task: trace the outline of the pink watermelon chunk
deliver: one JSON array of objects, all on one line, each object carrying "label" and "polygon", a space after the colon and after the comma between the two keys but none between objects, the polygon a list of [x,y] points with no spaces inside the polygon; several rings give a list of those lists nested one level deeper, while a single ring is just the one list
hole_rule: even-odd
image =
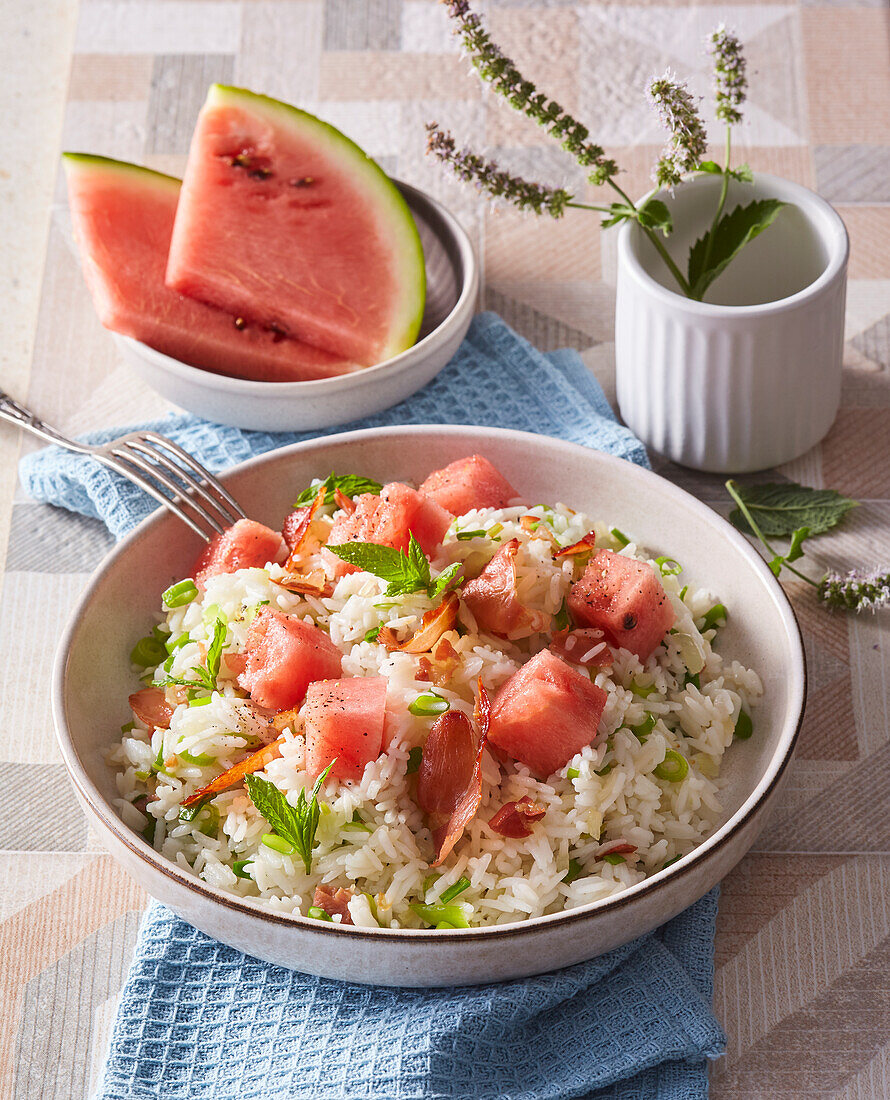
[{"label": "pink watermelon chunk", "polygon": [[210,576],[223,573],[231,573],[243,568],[262,567],[269,562],[282,561],[286,554],[287,549],[281,534],[251,519],[242,519],[222,533],[214,537],[197,560],[192,570],[192,575],[200,588]]},{"label": "pink watermelon chunk", "polygon": [[311,777],[316,777],[335,759],[330,775],[341,779],[360,779],[366,765],[382,754],[387,686],[384,677],[350,678],[319,681],[309,684],[303,715],[306,740],[306,770]]},{"label": "pink watermelon chunk", "polygon": [[607,694],[587,677],[547,650],[543,650],[524,665],[500,688],[493,703],[488,740],[515,759],[525,764],[542,779],[561,769],[581,749],[594,741]]},{"label": "pink watermelon chunk", "polygon": [[[380,495],[362,494],[355,499],[356,509],[351,515],[342,514],[335,520],[327,545],[334,546],[353,541],[370,542],[406,551],[412,533],[427,557],[432,555],[440,544],[452,520],[451,514],[420,492],[402,483],[394,482],[384,486]],[[326,557],[338,577],[358,569],[327,551]]]},{"label": "pink watermelon chunk", "polygon": [[425,270],[419,234],[401,194],[379,167],[339,131],[299,109],[242,89],[212,85],[193,135],[169,256],[166,283],[175,290],[317,346],[333,355],[371,366],[413,345],[422,319],[425,294]]},{"label": "pink watermelon chunk", "polygon": [[356,365],[257,325],[247,325],[234,314],[212,308],[167,288],[163,282],[180,189],[179,180],[130,164],[99,157],[68,153],[63,156],[75,237],[79,245],[83,270],[99,319],[106,328],[135,339],[182,362],[220,374],[267,381],[297,381],[332,376],[356,369]]},{"label": "pink watermelon chunk", "polygon": [[584,573],[572,587],[567,601],[569,611],[576,623],[601,628],[616,646],[623,647],[645,661],[660,643],[674,622],[673,608],[655,571],[649,564],[606,550],[601,550],[592,556]]},{"label": "pink watermelon chunk", "polygon": [[460,515],[477,508],[504,508],[511,499],[519,495],[513,487],[483,455],[475,454],[466,458],[460,459],[430,474],[420,486],[420,491],[455,515]]},{"label": "pink watermelon chunk", "polygon": [[245,650],[246,664],[238,679],[239,684],[261,706],[277,711],[293,709],[303,698],[311,681],[339,676],[341,669],[341,654],[324,631],[313,625],[264,606],[249,628]]}]

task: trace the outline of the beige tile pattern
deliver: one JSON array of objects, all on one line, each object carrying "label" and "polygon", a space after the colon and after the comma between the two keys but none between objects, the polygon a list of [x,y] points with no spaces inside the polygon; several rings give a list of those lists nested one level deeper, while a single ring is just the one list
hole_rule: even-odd
[{"label": "beige tile pattern", "polygon": [[[11,5],[0,44],[0,109],[7,155],[0,171],[0,235],[8,261],[0,271],[0,384],[73,432],[156,415],[167,407],[125,369],[92,311],[73,249],[57,162],[59,149],[70,145],[180,173],[189,124],[207,79],[230,79],[316,110],[364,145],[389,171],[438,195],[465,224],[482,256],[485,302],[540,347],[573,346],[613,396],[614,233],[600,234],[593,217],[574,211],[559,224],[491,209],[423,156],[423,122],[433,118],[511,169],[576,188],[589,201],[602,199],[539,129],[482,88],[464,62],[436,0],[82,0],[75,31],[75,0],[33,0]],[[626,169],[621,183],[633,196],[646,192],[661,136],[639,94],[646,77],[666,64],[691,75],[696,94],[708,92],[700,37],[721,18],[733,23],[750,45],[753,99],[735,151],[755,168],[826,188],[848,225],[852,244],[842,410],[823,444],[769,476],[837,489],[862,501],[837,530],[813,543],[813,570],[890,563],[890,117],[888,14],[883,0],[765,0],[732,6],[713,0],[488,0],[485,9],[502,44],[553,97],[582,113],[593,134]],[[811,686],[803,733],[779,809],[750,854],[724,883],[717,938],[716,1008],[729,1036],[728,1052],[712,1073],[712,1096],[720,1100],[835,1098],[839,1100],[886,1100],[890,1095],[890,626],[887,613],[857,618],[825,612],[804,584],[788,585],[806,640]],[[96,525],[25,501],[15,489],[15,462],[24,444],[6,431],[0,433],[0,660],[0,1096],[81,1100],[94,1086],[145,897],[104,854],[77,814],[52,736],[48,692],[52,654],[62,621],[108,538]],[[722,480],[655,461],[657,469],[726,513]]]}]

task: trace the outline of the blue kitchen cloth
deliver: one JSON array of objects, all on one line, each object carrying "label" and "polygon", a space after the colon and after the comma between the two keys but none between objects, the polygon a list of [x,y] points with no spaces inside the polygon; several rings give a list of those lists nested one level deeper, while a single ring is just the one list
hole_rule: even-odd
[{"label": "blue kitchen cloth", "polygon": [[[546,975],[489,986],[426,991],[367,987],[311,977],[250,958],[202,934],[156,903],[147,913],[122,995],[99,1100],[452,1100],[696,1100],[707,1096],[707,1059],[719,1056],[726,1041],[711,1009],[717,890],[660,929],[598,959]],[[585,444],[648,467],[645,448],[618,422],[595,379],[572,350],[540,354],[492,313],[477,316],[459,353],[431,384],[391,410],[336,429],[417,423],[480,424],[533,431]],[[102,519],[118,539],[156,508],[155,501],[94,461],[51,447],[24,457],[19,468],[23,484],[31,497]],[[321,434],[247,432],[175,413],[152,425],[216,471],[277,447]],[[91,442],[107,441],[120,431],[102,431],[86,437]]]}]

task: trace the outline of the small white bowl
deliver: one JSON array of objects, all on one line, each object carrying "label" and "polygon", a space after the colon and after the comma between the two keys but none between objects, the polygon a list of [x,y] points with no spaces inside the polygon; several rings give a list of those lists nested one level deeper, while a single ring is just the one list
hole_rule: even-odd
[{"label": "small white bowl", "polygon": [[311,381],[270,383],[223,376],[186,364],[129,337],[114,334],[114,339],[124,358],[150,387],[178,406],[205,419],[242,428],[271,431],[301,431],[331,427],[393,407],[432,380],[453,357],[464,338],[475,310],[479,291],[479,267],[469,237],[451,213],[434,199],[404,182],[395,181],[415,219],[424,249],[427,289],[426,303],[418,341],[404,352],[380,364],[344,375]]},{"label": "small white bowl", "polygon": [[721,773],[725,821],[710,837],[677,863],[616,896],[565,912],[509,925],[463,930],[353,928],[270,911],[214,888],[163,857],[123,823],[111,803],[117,796],[114,774],[104,760],[129,715],[126,700],[134,685],[128,654],[159,606],[159,593],[188,569],[202,545],[197,536],[166,511],[148,518],[105,559],[82,596],[60,642],[53,678],[53,714],[63,758],[93,829],[116,858],[144,888],[202,931],[254,956],[311,973],[356,982],[409,986],[478,984],[543,972],[596,956],[657,927],[701,897],[743,857],[774,807],[803,716],[805,673],[802,639],[786,596],[764,562],[743,537],[713,510],[659,476],[622,460],[576,445],[527,433],[476,427],[418,426],[357,431],[290,446],[237,466],[224,480],[252,517],[277,527],[288,511],[296,488],[333,469],[359,472],[382,480],[420,480],[433,469],[474,452],[484,453],[529,500],[560,500],[615,523],[653,550],[679,559],[693,582],[713,589],[730,610],[719,648],[759,672],[766,690],[754,713],[754,735],[727,750]]},{"label": "small white bowl", "polygon": [[[836,416],[840,398],[848,238],[841,218],[825,200],[797,183],[757,173],[752,184],[731,183],[727,211],[758,199],[777,198],[789,203],[771,226],[743,249],[711,287],[704,302],[689,300],[677,289],[660,256],[636,224],[627,223],[619,231],[615,342],[617,395],[621,414],[630,428],[648,446],[682,465],[713,472],[744,472],[764,469],[792,460],[816,444],[827,433]],[[690,246],[708,224],[716,207],[721,178],[708,174],[681,183],[673,194],[659,193],[672,212],[675,228],[664,244],[683,272]]]}]

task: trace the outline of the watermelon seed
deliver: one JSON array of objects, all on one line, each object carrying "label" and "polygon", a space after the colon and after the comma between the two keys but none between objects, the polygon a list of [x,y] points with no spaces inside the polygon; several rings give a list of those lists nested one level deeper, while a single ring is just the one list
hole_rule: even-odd
[{"label": "watermelon seed", "polygon": [[300,178],[294,178],[289,181],[290,185],[296,187],[304,187],[312,185],[315,182],[313,177],[309,176],[307,176]]},{"label": "watermelon seed", "polygon": [[239,153],[230,159],[231,166],[236,167],[248,167],[251,163],[251,159],[249,155],[245,153]]},{"label": "watermelon seed", "polygon": [[277,343],[286,338],[287,334],[286,330],[275,322],[270,322],[265,326],[265,330],[273,334],[273,343]]},{"label": "watermelon seed", "polygon": [[624,615],[623,626],[624,630],[631,630],[635,628],[637,624],[636,617],[631,613]]},{"label": "watermelon seed", "polygon": [[259,167],[250,171],[248,174],[250,178],[262,180],[269,178],[273,174],[270,168]]},{"label": "watermelon seed", "polygon": [[234,325],[239,331],[243,331],[247,327],[247,323],[243,317],[235,317],[234,320]]}]

